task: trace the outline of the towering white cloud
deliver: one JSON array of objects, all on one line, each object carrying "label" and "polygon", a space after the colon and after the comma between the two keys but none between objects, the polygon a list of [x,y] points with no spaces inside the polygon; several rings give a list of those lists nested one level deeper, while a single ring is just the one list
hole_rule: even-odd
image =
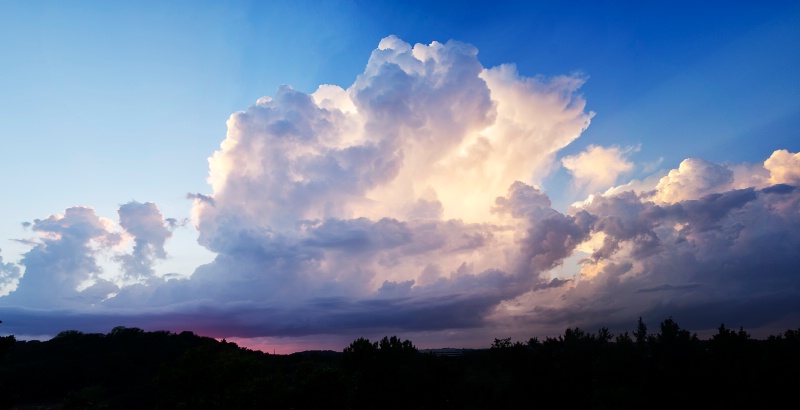
[{"label": "towering white cloud", "polygon": [[219,281],[223,274],[235,281],[252,281],[244,295],[237,285],[216,287],[214,298],[278,299],[290,302],[325,295],[363,298],[407,283],[416,288],[469,271],[476,275],[514,265],[506,249],[516,247],[513,223],[503,212],[492,212],[496,201],[516,181],[541,179],[557,151],[578,137],[592,116],[583,111],[584,101],[574,94],[584,80],[578,77],[524,78],[511,65],[486,70],[478,61],[475,47],[457,42],[410,45],[394,37],[386,37],[373,52],[365,70],[347,90],[327,84],[310,96],[285,86],[272,98],[265,97],[247,110],[230,116],[226,140],[210,160],[210,181],[214,194],[195,201],[193,213],[202,244],[220,255],[213,264],[197,270],[195,281]]},{"label": "towering white cloud", "polygon": [[212,248],[220,214],[234,214],[248,225],[282,230],[294,228],[295,220],[324,218],[389,217],[404,219],[419,211],[420,201],[433,205],[446,219],[457,218],[472,222],[486,221],[494,198],[502,195],[512,182],[542,177],[534,174],[548,166],[555,152],[579,136],[591,117],[583,111],[584,102],[572,94],[582,82],[580,78],[560,77],[549,81],[519,77],[511,65],[487,70],[480,65],[475,47],[456,42],[411,45],[388,36],[373,53],[364,72],[348,90],[326,85],[310,96],[285,87],[273,98],[262,98],[257,105],[230,117],[228,134],[219,151],[210,159],[214,206],[204,202],[196,204],[196,218],[203,240]]}]

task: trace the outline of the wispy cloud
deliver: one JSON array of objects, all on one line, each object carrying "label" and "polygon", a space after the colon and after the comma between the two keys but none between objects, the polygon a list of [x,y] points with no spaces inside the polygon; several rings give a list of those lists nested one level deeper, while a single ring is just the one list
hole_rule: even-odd
[{"label": "wispy cloud", "polygon": [[575,187],[583,194],[592,193],[609,188],[615,184],[620,176],[631,171],[635,165],[627,158],[638,149],[631,147],[626,148],[612,147],[605,148],[600,146],[589,145],[586,150],[578,154],[562,158],[561,162],[563,167],[571,173]]}]

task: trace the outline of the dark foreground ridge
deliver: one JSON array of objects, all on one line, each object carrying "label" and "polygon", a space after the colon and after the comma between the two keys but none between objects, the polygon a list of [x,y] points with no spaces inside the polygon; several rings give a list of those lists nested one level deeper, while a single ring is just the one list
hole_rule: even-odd
[{"label": "dark foreground ridge", "polygon": [[409,341],[386,337],[376,343],[360,337],[341,352],[326,351],[305,352],[288,355],[272,355],[190,333],[146,332],[137,328],[116,327],[109,334],[86,334],[73,330],[62,332],[50,341],[15,341],[13,336],[0,338],[0,408],[105,409],[456,409],[534,408],[557,402],[562,408],[761,408],[795,401],[800,369],[800,328],[761,340],[752,340],[746,331],[721,328],[710,340],[700,340],[669,318],[661,323],[657,333],[649,333],[641,318],[635,331],[614,336],[605,327],[594,333],[569,327],[562,336],[540,340],[533,338],[524,343],[496,338],[489,349],[433,349],[422,353]]}]

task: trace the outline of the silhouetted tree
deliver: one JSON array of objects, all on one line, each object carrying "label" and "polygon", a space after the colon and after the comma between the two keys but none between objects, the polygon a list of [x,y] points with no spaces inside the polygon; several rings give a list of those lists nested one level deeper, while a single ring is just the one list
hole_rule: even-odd
[{"label": "silhouetted tree", "polygon": [[613,335],[609,330],[607,327],[602,327],[598,330],[597,339],[601,344],[604,344],[612,340],[613,336]]},{"label": "silhouetted tree", "polygon": [[390,338],[385,336],[378,344],[378,347],[381,352],[389,353],[412,354],[417,352],[416,348],[411,341],[407,340],[401,341],[397,336],[393,336]]},{"label": "silhouetted tree", "polygon": [[[0,379],[0,409],[12,408],[13,403],[13,397],[10,388]],[[0,337],[0,362],[1,364],[7,353],[16,342],[14,335],[8,335],[10,336]],[[0,325],[2,322],[0,319]]]},{"label": "silhouetted tree", "polygon": [[511,347],[512,343],[510,338],[499,339],[495,338],[490,348],[493,349],[503,349]]},{"label": "silhouetted tree", "polygon": [[73,337],[79,337],[83,335],[85,333],[75,330],[65,330],[67,331],[62,331],[57,334],[53,339],[61,339]]},{"label": "silhouetted tree", "polygon": [[[791,398],[796,379],[791,376],[800,366],[800,329],[792,329],[764,340],[753,340],[742,327],[737,331],[720,326],[716,335],[703,342],[669,318],[660,323],[658,334],[649,334],[641,318],[633,334],[624,332],[615,336],[605,327],[592,334],[577,327],[566,329],[560,337],[512,343],[511,338],[496,338],[490,348],[464,352],[458,357],[443,357],[419,353],[412,342],[391,335],[374,342],[359,337],[340,352],[304,352],[286,356],[265,354],[190,333],[146,332],[136,328],[117,327],[107,334],[85,334],[79,331],[64,331],[48,342],[16,341],[0,367],[0,408],[40,408],[61,404],[61,408],[154,408],[185,409],[222,408],[331,409],[416,408],[530,408],[532,385],[539,399],[549,401],[566,397],[574,408],[633,408],[670,406],[687,401],[704,408],[770,407]],[[10,391],[18,398],[12,404]]]},{"label": "silhouetted tree", "polygon": [[345,362],[354,369],[358,371],[362,371],[367,370],[368,367],[373,365],[377,355],[378,346],[378,342],[372,343],[367,338],[359,337],[343,350]]},{"label": "silhouetted tree", "polygon": [[[10,336],[0,337],[0,361],[4,357],[6,353],[10,348],[16,341],[14,335],[8,335]],[[2,321],[0,321],[0,324],[2,324]]]},{"label": "silhouetted tree", "polygon": [[618,345],[633,345],[633,340],[630,335],[627,331],[624,332],[616,336],[615,341]]},{"label": "silhouetted tree", "polygon": [[[670,345],[683,342],[684,343],[688,342],[692,339],[692,335],[688,330],[682,329],[679,326],[670,316],[669,318],[660,323],[660,331],[656,336],[657,341],[662,345]],[[696,340],[696,335],[694,337]]]},{"label": "silhouetted tree", "polygon": [[641,350],[645,349],[647,345],[648,336],[646,324],[643,321],[641,316],[640,316],[637,323],[637,327],[633,334],[636,342],[637,347]]}]

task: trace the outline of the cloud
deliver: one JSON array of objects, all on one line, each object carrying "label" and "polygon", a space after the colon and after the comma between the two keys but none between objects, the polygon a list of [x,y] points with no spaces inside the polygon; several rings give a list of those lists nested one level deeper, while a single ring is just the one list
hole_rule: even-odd
[{"label": "cloud", "polygon": [[[761,337],[792,326],[800,319],[797,286],[800,281],[796,268],[800,258],[795,250],[800,243],[796,230],[800,227],[800,187],[786,184],[771,185],[768,178],[752,178],[740,171],[744,169],[762,170],[754,175],[769,175],[771,165],[745,164],[730,167],[699,160],[686,160],[656,183],[650,178],[613,188],[595,195],[571,208],[571,215],[586,214],[591,226],[587,239],[575,249],[586,257],[578,261],[581,274],[559,289],[537,288],[499,304],[492,318],[496,325],[509,329],[527,327],[557,333],[567,323],[584,327],[610,326],[619,330],[628,330],[639,314],[651,322],[673,315],[682,325],[698,330],[713,329],[716,322],[734,323],[751,329]],[[794,168],[788,156],[776,151],[771,158],[783,158],[789,175]]]},{"label": "cloud", "polygon": [[273,98],[267,98],[228,119],[228,137],[210,160],[210,178],[216,207],[198,203],[195,209],[203,243],[213,248],[219,220],[234,218],[279,230],[292,229],[294,221],[304,219],[368,217],[405,219],[417,211],[420,200],[439,202],[443,218],[483,222],[494,201],[515,180],[529,181],[550,164],[555,153],[580,135],[589,123],[590,115],[583,112],[584,101],[574,93],[584,80],[575,77],[523,78],[510,65],[486,70],[477,59],[476,48],[457,42],[410,45],[390,36],[372,53],[364,73],[346,90],[333,86],[322,86],[311,96],[283,86]]},{"label": "cloud", "polygon": [[[691,158],[682,161],[678,168],[662,173],[655,173],[641,180],[633,180],[625,184],[610,188],[601,195],[608,197],[627,191],[632,191],[646,196],[650,199],[662,202],[672,202],[688,199],[697,199],[705,195],[722,192],[732,189],[755,188],[761,189],[778,184],[800,185],[800,178],[797,173],[800,168],[800,153],[791,153],[785,150],[775,150],[764,163],[756,164],[745,163],[733,165],[715,164],[701,159]],[[580,207],[581,202],[574,205]]]},{"label": "cloud", "polygon": [[[800,280],[796,268],[800,258],[795,250],[800,244],[800,237],[795,233],[800,226],[800,215],[795,211],[800,203],[800,188],[788,185],[777,185],[761,189],[750,188],[729,190],[700,197],[667,203],[651,201],[648,196],[627,192],[606,197],[596,196],[579,210],[596,217],[591,234],[603,238],[589,249],[591,257],[582,262],[588,274],[549,304],[541,303],[548,298],[539,294],[539,307],[524,320],[545,324],[549,321],[543,317],[536,318],[538,312],[586,326],[627,322],[632,312],[638,312],[651,320],[659,320],[671,315],[687,325],[700,329],[712,329],[715,314],[718,321],[733,322],[752,328],[786,327],[797,320],[797,284]],[[700,169],[712,169],[712,175],[720,169],[712,164]],[[620,270],[610,268],[623,265],[628,268]],[[728,181],[727,176],[718,180]]]},{"label": "cloud", "polygon": [[536,188],[519,181],[515,181],[510,187],[506,197],[498,197],[495,201],[496,205],[493,209],[494,212],[503,213],[507,213],[515,218],[532,217],[542,209],[551,208],[551,202],[547,195]]},{"label": "cloud", "polygon": [[791,153],[786,150],[776,150],[764,163],[764,168],[768,170],[770,174],[769,181],[772,184],[781,184],[800,185],[800,153]]},{"label": "cloud", "polygon": [[180,220],[176,218],[165,218],[164,221],[167,227],[170,231],[173,231],[179,228],[184,228],[189,223],[189,219],[188,218],[184,218]]},{"label": "cloud", "polygon": [[776,150],[761,164],[739,164],[729,167],[734,173],[734,182],[735,188],[745,188],[749,187],[762,188],[778,184],[800,185],[800,153],[791,153],[786,150]]},{"label": "cloud", "polygon": [[11,262],[4,263],[1,254],[0,256],[0,296],[5,296],[14,289],[15,289],[21,276],[19,267]]},{"label": "cloud", "polygon": [[[210,160],[211,195],[194,196],[193,218],[200,234],[200,243],[218,254],[214,262],[198,269],[180,293],[181,297],[205,297],[221,301],[265,301],[302,310],[319,298],[342,298],[352,308],[376,297],[414,297],[417,313],[430,297],[473,303],[463,292],[482,300],[480,312],[539,283],[541,273],[569,253],[574,244],[550,243],[542,235],[572,226],[572,217],[543,215],[553,225],[529,232],[538,243],[515,243],[515,225],[530,225],[522,192],[533,188],[520,182],[518,195],[503,197],[514,182],[542,178],[557,152],[580,135],[591,119],[576,91],[584,81],[582,77],[524,78],[510,65],[487,69],[479,63],[475,47],[454,41],[412,46],[392,36],[384,39],[370,57],[365,70],[348,89],[324,84],[311,96],[285,86],[272,97],[261,98],[255,105],[230,117],[226,139]],[[520,279],[520,263],[524,258],[534,260]],[[120,293],[111,304],[126,300],[134,287]],[[538,206],[550,207],[550,200],[541,192]],[[485,280],[495,284],[475,289],[467,288]]]},{"label": "cloud", "polygon": [[[36,219],[29,226],[39,237],[24,242],[33,247],[24,254],[20,264],[25,270],[13,288],[9,287],[9,295],[0,302],[7,305],[19,305],[34,308],[52,308],[61,307],[80,308],[96,305],[114,295],[126,286],[150,280],[154,274],[153,265],[157,259],[166,259],[165,242],[172,236],[162,215],[155,204],[132,202],[120,206],[118,211],[120,232],[112,220],[98,216],[91,207],[70,207],[61,214],[51,215],[44,219]],[[121,248],[128,239],[133,239],[133,248],[129,254]],[[109,256],[109,262],[119,263],[111,271],[107,271],[108,265],[103,263],[104,256]],[[9,272],[19,274],[19,270],[9,266],[4,269]]]},{"label": "cloud", "polygon": [[662,202],[676,202],[687,199],[696,199],[706,194],[722,192],[730,189],[734,181],[733,172],[725,167],[697,158],[690,158],[681,162],[678,169],[674,169],[661,179],[656,187],[657,193],[655,199]]},{"label": "cloud", "polygon": [[118,255],[113,258],[120,263],[127,280],[140,281],[153,276],[154,272],[152,265],[157,259],[166,259],[167,254],[164,248],[165,242],[173,235],[168,228],[168,223],[174,226],[177,222],[174,218],[169,222],[165,220],[155,203],[140,203],[133,201],[121,206],[118,211],[120,226],[134,239],[133,253]]},{"label": "cloud", "polygon": [[638,194],[642,194],[651,193],[655,190],[658,183],[665,175],[666,171],[662,173],[655,173],[641,180],[633,179],[625,184],[616,186],[608,189],[601,195],[606,196],[612,196],[623,192],[632,191]]},{"label": "cloud", "polygon": [[627,160],[628,156],[636,150],[632,147],[622,149],[618,147],[612,147],[606,148],[590,144],[585,151],[575,155],[562,158],[562,166],[572,174],[574,186],[583,193],[595,192],[612,186],[622,174],[629,172],[633,169],[633,163]]},{"label": "cloud", "polygon": [[35,219],[29,228],[39,235],[40,241],[22,257],[20,264],[26,268],[16,290],[6,297],[8,303],[17,303],[28,306],[47,307],[93,303],[99,302],[116,289],[109,281],[99,278],[103,271],[94,257],[98,249],[107,249],[121,242],[121,236],[111,231],[114,222],[97,216],[94,209],[86,207],[72,207],[65,210],[63,214],[53,214],[44,219]]},{"label": "cloud", "polygon": [[[686,159],[675,169],[597,193],[631,170],[630,148],[596,147],[562,161],[582,188],[596,193],[565,213],[553,209],[551,199],[536,186],[549,172],[559,151],[580,136],[592,117],[578,91],[585,79],[579,76],[523,77],[513,65],[483,68],[472,45],[455,42],[410,45],[393,36],[383,39],[351,86],[322,85],[311,95],[286,86],[227,119],[227,136],[209,159],[210,193],[188,194],[199,243],[217,256],[184,280],[168,280],[154,272],[158,262],[167,257],[167,244],[179,220],[165,217],[154,203],[131,202],[118,208],[119,227],[85,207],[74,207],[30,224],[32,247],[19,263],[25,274],[0,261],[3,284],[18,279],[17,289],[0,299],[0,311],[13,333],[54,333],[69,327],[103,331],[120,324],[150,329],[189,330],[218,337],[299,337],[334,334],[362,335],[377,332],[411,332],[444,338],[454,333],[471,342],[496,329],[516,329],[529,337],[569,326],[631,326],[640,314],[657,321],[672,315],[684,325],[683,315],[698,309],[722,315],[694,318],[686,324],[714,327],[731,317],[748,327],[796,319],[800,220],[795,155],[778,151],[762,165],[742,164],[742,168],[762,169],[757,185],[733,168],[699,159]],[[600,166],[602,171],[590,176],[585,170]]]}]

